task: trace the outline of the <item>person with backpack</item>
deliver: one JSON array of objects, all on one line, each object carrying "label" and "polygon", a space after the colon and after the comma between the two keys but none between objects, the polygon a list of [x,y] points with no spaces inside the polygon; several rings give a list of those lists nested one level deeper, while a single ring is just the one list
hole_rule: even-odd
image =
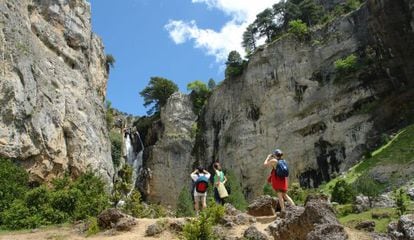
[{"label": "person with backpack", "polygon": [[206,207],[206,200],[207,196],[208,184],[211,174],[202,167],[198,167],[197,169],[192,172],[190,176],[194,182],[194,190],[193,194],[194,198],[194,206],[196,213],[197,216],[199,211],[200,210],[199,205],[201,202],[201,209],[207,208]]},{"label": "person with backpack", "polygon": [[288,185],[288,180],[289,170],[285,159],[283,159],[283,152],[279,149],[275,149],[272,154],[268,155],[264,162],[264,166],[269,167],[273,167],[270,175],[268,178],[268,182],[271,183],[272,187],[277,193],[282,213],[285,211],[285,200],[288,201],[290,206],[295,206],[293,200],[287,195]]},{"label": "person with backpack", "polygon": [[215,162],[213,165],[214,171],[215,169],[214,182],[214,194],[215,202],[218,204],[224,205],[225,201],[224,199],[229,196],[227,190],[224,185],[227,181],[227,179],[224,174],[222,170],[221,166],[219,162]]}]

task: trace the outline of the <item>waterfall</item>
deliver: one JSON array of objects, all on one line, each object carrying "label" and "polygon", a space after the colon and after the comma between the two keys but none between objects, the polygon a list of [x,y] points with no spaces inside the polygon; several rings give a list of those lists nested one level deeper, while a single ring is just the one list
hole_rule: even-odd
[{"label": "waterfall", "polygon": [[137,131],[133,133],[129,132],[125,133],[124,139],[125,143],[126,153],[126,163],[131,166],[132,170],[132,180],[131,178],[132,186],[130,191],[127,195],[127,197],[129,197],[131,193],[132,193],[136,186],[136,182],[140,172],[142,170],[143,160],[143,156],[144,146],[139,133],[138,131]]}]

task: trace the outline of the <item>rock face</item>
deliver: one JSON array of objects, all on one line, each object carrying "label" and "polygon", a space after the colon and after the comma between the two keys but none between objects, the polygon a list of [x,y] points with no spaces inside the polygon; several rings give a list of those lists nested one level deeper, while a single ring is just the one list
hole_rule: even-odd
[{"label": "rock face", "polygon": [[180,192],[184,188],[190,190],[190,182],[191,184],[190,174],[193,170],[193,164],[195,160],[191,154],[195,142],[193,130],[195,125],[196,117],[192,109],[192,103],[189,96],[176,92],[168,100],[167,104],[161,109],[161,120],[159,124],[158,136],[158,140],[155,145],[146,148],[144,155],[144,168],[151,170],[151,178],[145,181],[149,181],[149,189],[146,189],[147,194],[146,198],[152,202],[160,203],[167,205],[175,206]]},{"label": "rock face", "polygon": [[[250,200],[261,194],[263,184],[268,172],[262,166],[263,159],[276,147],[283,150],[290,167],[290,180],[299,181],[302,186],[315,187],[356,163],[366,151],[377,146],[381,134],[386,131],[409,123],[408,115],[413,114],[412,100],[414,96],[414,33],[413,6],[414,0],[379,0],[369,1],[358,10],[337,19],[312,33],[309,42],[298,41],[294,36],[289,35],[259,49],[252,55],[244,72],[240,77],[225,80],[213,93],[207,104],[203,121],[205,125],[204,145],[205,151],[201,156],[201,161],[209,163],[219,160],[225,169],[232,169],[239,178],[245,194]],[[352,55],[357,57],[359,66],[358,70],[344,74],[335,69],[334,61]]]},{"label": "rock face", "polygon": [[288,207],[286,210],[286,214],[283,219],[278,219],[268,227],[269,230],[274,239],[317,239],[334,239],[338,240],[347,239],[347,235],[343,227],[339,223],[332,208],[326,198],[318,196],[311,196],[306,200],[305,207]]},{"label": "rock face", "polygon": [[89,167],[111,182],[113,174],[113,170],[106,126],[104,101],[108,74],[106,67],[106,58],[101,40],[91,31],[91,17],[89,4],[83,0],[3,0],[0,4],[0,102],[0,156],[15,159],[28,169],[34,182],[48,180],[67,171],[74,177]]}]

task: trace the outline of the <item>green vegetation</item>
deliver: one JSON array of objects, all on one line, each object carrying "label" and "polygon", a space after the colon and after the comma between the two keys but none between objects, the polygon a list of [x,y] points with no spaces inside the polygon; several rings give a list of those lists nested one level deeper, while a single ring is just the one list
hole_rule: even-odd
[{"label": "green vegetation", "polygon": [[114,111],[112,107],[111,106],[111,102],[107,100],[105,103],[106,105],[106,114],[105,118],[108,130],[111,130],[114,124]]},{"label": "green vegetation", "polygon": [[185,217],[194,216],[194,206],[190,190],[188,187],[184,186],[181,191],[178,198],[178,202],[176,212],[176,216],[179,217]]},{"label": "green vegetation", "polygon": [[[355,228],[356,224],[366,220],[371,220],[375,222],[375,230],[373,231],[383,233],[387,232],[387,227],[390,222],[394,220],[399,216],[395,215],[395,210],[391,208],[376,208],[360,213],[355,214],[351,214],[339,218],[340,223],[348,227]],[[373,214],[384,215],[384,216],[388,216],[390,217],[378,218],[372,218]]]},{"label": "green vegetation", "polygon": [[395,190],[393,195],[396,205],[396,211],[398,216],[404,215],[408,208],[409,198],[403,189],[398,189],[400,190]]},{"label": "green vegetation", "polygon": [[206,84],[201,81],[197,80],[192,82],[187,85],[187,89],[191,92],[190,96],[193,103],[193,108],[194,112],[198,115],[205,104],[210,94],[210,91]]},{"label": "green vegetation", "polygon": [[10,161],[2,159],[0,162],[0,179],[2,199],[2,208],[0,212],[1,228],[10,229],[35,228],[43,225],[47,225],[72,221],[86,219],[90,216],[96,216],[108,206],[109,198],[104,189],[104,182],[89,171],[72,181],[69,177],[58,178],[53,181],[51,187],[43,185],[29,189],[27,175],[23,169],[16,166]]},{"label": "green vegetation", "polygon": [[110,68],[114,68],[115,63],[116,61],[113,55],[109,54],[106,55],[105,64],[107,72],[111,71],[110,70]]},{"label": "green vegetation", "polygon": [[87,227],[88,227],[86,232],[86,236],[88,237],[96,234],[99,233],[100,230],[97,219],[96,217],[88,217],[87,222]]},{"label": "green vegetation", "polygon": [[366,175],[361,175],[355,182],[356,191],[368,197],[370,207],[372,207],[372,202],[375,198],[379,196],[382,191],[380,184],[371,177],[372,176]]},{"label": "green vegetation", "polygon": [[293,20],[289,22],[289,28],[288,32],[294,35],[298,39],[303,41],[309,33],[309,30],[306,24],[301,21],[303,20]]},{"label": "green vegetation", "polygon": [[304,204],[305,200],[307,196],[311,191],[309,190],[305,190],[300,187],[299,183],[293,183],[289,185],[288,195],[291,197],[295,204]]},{"label": "green vegetation", "polygon": [[227,183],[226,181],[226,188],[231,191],[228,198],[227,197],[225,201],[231,204],[236,208],[240,210],[244,210],[247,208],[248,204],[246,200],[242,191],[241,184],[241,182],[232,171],[228,170],[226,172]]},{"label": "green vegetation", "polygon": [[352,203],[354,200],[355,196],[355,192],[351,185],[344,180],[342,179],[338,181],[337,181],[334,186],[331,195],[331,200],[340,204]]},{"label": "green vegetation", "polygon": [[144,106],[146,107],[150,105],[154,105],[146,112],[150,115],[153,114],[158,115],[161,108],[166,104],[168,99],[174,92],[178,91],[178,87],[175,83],[170,80],[160,77],[151,77],[150,81],[147,87],[143,88],[145,89],[140,92],[140,94],[144,99]]},{"label": "green vegetation", "polygon": [[341,77],[345,76],[357,70],[358,70],[358,58],[356,55],[352,54],[344,58],[338,60],[334,62],[335,69]]},{"label": "green vegetation", "polygon": [[228,56],[228,58],[226,64],[225,76],[227,80],[227,78],[231,78],[239,76],[243,73],[244,63],[244,62],[242,59],[240,54],[236,51],[231,51]]},{"label": "green vegetation", "polygon": [[122,135],[120,132],[113,130],[112,129],[109,133],[109,137],[111,144],[111,153],[112,161],[114,166],[117,167],[119,166],[122,155],[123,136]]},{"label": "green vegetation", "polygon": [[[414,163],[414,125],[410,125],[402,130],[397,134],[387,143],[371,153],[367,154],[368,158],[364,158],[360,163],[349,169],[345,175],[334,179],[325,185],[321,186],[321,190],[326,193],[330,193],[338,180],[343,179],[349,184],[353,184],[360,177],[364,175],[369,175],[370,171],[377,166],[383,166],[401,165],[401,169],[405,169],[407,165]],[[384,185],[394,186],[399,182],[407,182],[411,177],[396,171],[396,173],[389,176],[388,182]],[[385,186],[378,186],[382,191]]]},{"label": "green vegetation", "polygon": [[190,219],[190,221],[184,226],[183,231],[183,237],[187,240],[211,240],[218,239],[213,232],[212,227],[217,224],[224,215],[225,210],[223,206],[212,203],[205,209],[201,212],[198,218]]}]

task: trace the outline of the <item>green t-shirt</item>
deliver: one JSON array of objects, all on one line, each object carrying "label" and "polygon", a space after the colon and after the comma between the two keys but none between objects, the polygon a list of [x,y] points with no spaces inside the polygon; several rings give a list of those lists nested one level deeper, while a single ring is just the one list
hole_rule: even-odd
[{"label": "green t-shirt", "polygon": [[220,182],[224,182],[225,178],[224,180],[224,175],[223,171],[221,171],[217,170],[215,175],[214,176],[214,182],[215,184],[218,180],[217,179],[218,175],[220,178]]}]

